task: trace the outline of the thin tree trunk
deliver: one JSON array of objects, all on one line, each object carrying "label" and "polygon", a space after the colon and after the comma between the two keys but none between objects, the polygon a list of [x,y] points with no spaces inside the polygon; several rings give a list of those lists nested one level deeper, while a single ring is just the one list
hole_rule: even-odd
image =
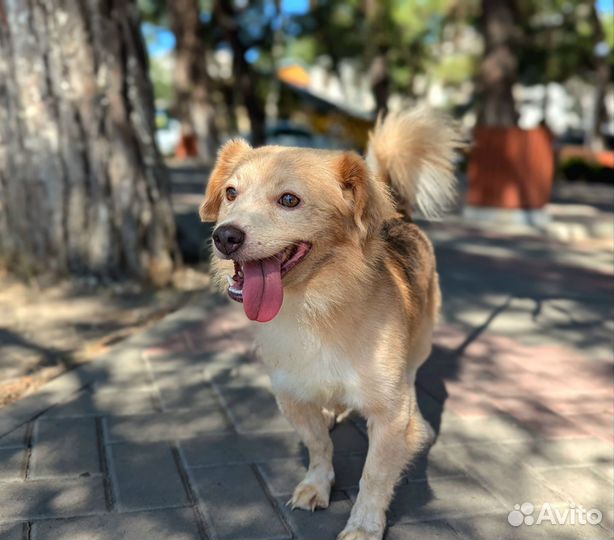
[{"label": "thin tree trunk", "polygon": [[363,6],[367,21],[368,21],[369,39],[370,44],[367,50],[371,58],[368,72],[369,82],[375,103],[377,115],[382,117],[386,115],[388,111],[388,101],[390,93],[391,80],[388,63],[388,52],[389,48],[387,32],[383,23],[385,17],[387,16],[385,12],[386,6],[376,0],[365,0]]},{"label": "thin tree trunk", "polygon": [[388,101],[390,93],[390,78],[387,59],[386,50],[382,48],[375,56],[372,60],[369,70],[369,76],[371,89],[375,102],[377,115],[385,116],[388,111]]},{"label": "thin tree trunk", "polygon": [[482,125],[511,127],[517,125],[518,117],[512,92],[513,87],[517,77],[517,61],[514,49],[519,39],[519,32],[516,22],[516,11],[515,0],[482,0],[482,17],[481,24],[484,41],[485,49],[480,71],[479,91],[480,107],[478,118],[478,123]]},{"label": "thin tree trunk", "polygon": [[[591,126],[586,138],[586,144],[592,151],[603,151],[606,146],[601,128],[603,123],[607,116],[606,106],[605,102],[607,87],[610,78],[611,68],[607,54],[599,56],[595,59],[596,66],[595,75],[595,101]],[[595,5],[592,3],[590,18],[596,44],[606,41],[603,30]]]},{"label": "thin tree trunk", "polygon": [[31,0],[27,2],[0,0],[0,259],[8,266],[23,275],[84,273],[112,279],[133,278],[158,284],[166,283],[178,261],[173,216],[169,200],[166,174],[161,164],[154,137],[152,88],[147,75],[147,58],[139,27],[138,13],[134,1]]},{"label": "thin tree trunk", "polygon": [[199,158],[206,163],[213,163],[219,143],[219,138],[215,120],[215,112],[210,100],[210,82],[206,67],[206,50],[203,38],[204,26],[200,19],[199,0],[167,0],[171,27],[176,39],[174,81],[176,103],[184,134],[195,135],[198,143]]},{"label": "thin tree trunk", "polygon": [[266,116],[264,104],[258,92],[258,77],[245,58],[246,49],[240,38],[235,10],[232,0],[216,0],[215,5],[217,18],[233,51],[233,73],[237,92],[245,106],[249,118],[251,131],[251,142],[255,147],[266,143]]}]

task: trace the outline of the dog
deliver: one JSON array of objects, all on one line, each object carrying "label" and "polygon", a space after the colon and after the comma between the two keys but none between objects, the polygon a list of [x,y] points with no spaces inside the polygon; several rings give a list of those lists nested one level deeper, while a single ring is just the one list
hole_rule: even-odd
[{"label": "dog", "polygon": [[309,450],[309,466],[304,479],[297,486],[289,503],[295,509],[327,508],[335,477],[332,463],[333,447],[328,430],[343,411],[355,410],[367,419],[369,447],[359,486],[359,493],[339,540],[380,540],[385,532],[387,508],[403,469],[429,441],[429,428],[417,408],[415,386],[415,373],[431,352],[433,330],[440,309],[441,297],[433,246],[411,218],[416,206],[426,217],[440,213],[455,197],[454,155],[464,143],[450,120],[423,107],[380,118],[370,134],[366,158],[353,152],[270,146],[253,148],[242,139],[231,140],[220,149],[199,211],[202,222],[214,222],[212,276],[234,301],[242,302],[246,316],[256,323],[257,342],[279,406]]}]

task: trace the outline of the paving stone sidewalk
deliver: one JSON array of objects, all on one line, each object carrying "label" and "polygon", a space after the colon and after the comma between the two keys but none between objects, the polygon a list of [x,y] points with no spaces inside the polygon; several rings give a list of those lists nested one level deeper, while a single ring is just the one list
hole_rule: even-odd
[{"label": "paving stone sidewalk", "polygon": [[[208,294],[154,326],[117,346],[102,358],[55,379],[34,395],[0,411],[0,540],[105,540],[286,539],[333,540],[344,524],[355,498],[368,444],[363,420],[355,416],[334,428],[336,483],[329,509],[313,512],[291,511],[285,504],[304,472],[307,452],[277,408],[267,379],[252,350],[248,325],[240,307]],[[400,481],[390,512],[386,539],[612,539],[612,386],[611,321],[612,276],[605,269],[609,254],[574,252],[551,241],[504,237],[440,224],[428,229],[437,246],[446,308],[436,335],[434,353],[418,376],[420,408],[437,433],[437,440]],[[536,520],[545,503],[561,513],[581,506],[602,512],[600,524],[550,523],[511,525],[507,519]]]}]

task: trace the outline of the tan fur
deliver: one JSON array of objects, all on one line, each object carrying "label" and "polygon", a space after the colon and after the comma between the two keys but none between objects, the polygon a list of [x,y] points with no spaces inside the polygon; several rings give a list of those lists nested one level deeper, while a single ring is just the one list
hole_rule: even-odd
[{"label": "tan fur", "polygon": [[454,152],[466,146],[459,131],[448,118],[424,106],[390,114],[383,119],[379,117],[374,131],[370,135],[369,148],[366,159],[373,172],[380,175],[384,181],[390,184],[399,198],[400,209],[409,215],[414,204],[426,217],[438,217],[456,198],[456,182],[453,165]]},{"label": "tan fur", "polygon": [[[414,384],[416,370],[430,354],[432,330],[441,304],[433,247],[417,226],[402,219],[397,210],[408,212],[408,203],[415,202],[429,209],[440,207],[442,201],[431,199],[434,194],[448,200],[452,184],[452,156],[458,140],[443,119],[418,111],[388,117],[375,128],[368,154],[371,167],[355,153],[276,147],[251,148],[245,143],[233,141],[222,149],[201,209],[201,217],[244,229],[247,239],[236,255],[237,261],[271,257],[296,241],[308,241],[313,245],[309,255],[284,278],[284,303],[277,317],[267,324],[256,323],[257,340],[279,404],[309,449],[310,463],[305,480],[298,485],[291,500],[293,507],[308,509],[327,506],[334,475],[328,426],[338,413],[351,407],[367,417],[370,443],[358,497],[340,539],[381,539],[385,528],[385,512],[402,469],[428,440],[428,430],[417,408]],[[212,264],[219,283],[225,285],[225,276],[232,273],[232,263],[217,256]],[[303,202],[292,210],[278,206],[278,198],[287,191],[297,195]],[[231,185],[239,193],[234,201],[227,201],[223,193]]]}]

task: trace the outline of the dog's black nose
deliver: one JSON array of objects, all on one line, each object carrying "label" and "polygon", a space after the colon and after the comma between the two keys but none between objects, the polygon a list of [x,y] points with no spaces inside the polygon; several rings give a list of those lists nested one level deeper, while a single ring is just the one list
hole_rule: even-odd
[{"label": "dog's black nose", "polygon": [[212,236],[216,247],[221,252],[226,255],[229,255],[234,252],[243,244],[245,237],[245,233],[237,227],[230,225],[221,225],[215,229]]}]

